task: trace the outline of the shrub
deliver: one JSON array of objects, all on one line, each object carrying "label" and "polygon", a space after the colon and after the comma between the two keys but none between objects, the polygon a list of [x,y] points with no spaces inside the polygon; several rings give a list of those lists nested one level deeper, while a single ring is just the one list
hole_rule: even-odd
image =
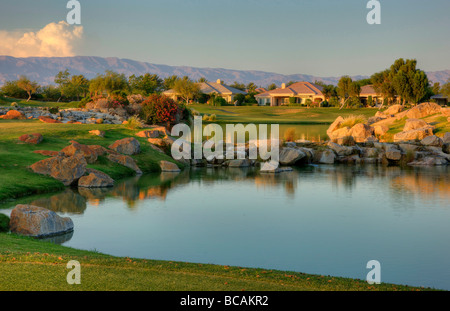
[{"label": "shrub", "polygon": [[295,128],[289,128],[285,131],[284,136],[285,141],[290,142],[292,142],[296,140],[296,132]]},{"label": "shrub", "polygon": [[87,97],[82,98],[78,105],[79,108],[85,108],[87,103],[91,102],[92,100],[90,96],[90,95],[85,96]]},{"label": "shrub", "polygon": [[55,114],[59,112],[59,107],[52,107],[47,110],[52,114]]},{"label": "shrub", "polygon": [[305,104],[307,106],[311,106],[313,102],[312,101],[311,99],[306,99]]},{"label": "shrub", "polygon": [[348,127],[351,128],[355,125],[359,123],[366,123],[367,121],[366,117],[363,115],[350,115],[344,118],[339,127],[340,128]]},{"label": "shrub", "polygon": [[289,97],[289,103],[290,105],[294,105],[298,102],[296,102],[296,98],[294,97]]},{"label": "shrub", "polygon": [[140,116],[136,115],[131,117],[127,120],[127,122],[126,127],[133,130],[136,129],[143,127],[143,123],[145,123],[138,117]]},{"label": "shrub", "polygon": [[11,107],[18,107],[18,104],[16,102],[12,102],[14,103],[11,103]]},{"label": "shrub", "polygon": [[9,225],[10,221],[9,217],[5,215],[0,213],[0,232],[8,232],[9,230]]},{"label": "shrub", "polygon": [[147,100],[142,103],[142,110],[140,116],[143,121],[148,124],[164,124],[170,126],[170,125],[180,121],[183,116],[185,108],[179,105],[172,99],[166,96],[157,94],[154,94],[149,96]]}]

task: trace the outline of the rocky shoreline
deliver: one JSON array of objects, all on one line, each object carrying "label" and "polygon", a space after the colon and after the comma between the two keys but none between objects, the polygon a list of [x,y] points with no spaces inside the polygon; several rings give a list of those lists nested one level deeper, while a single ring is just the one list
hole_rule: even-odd
[{"label": "rocky shoreline", "polygon": [[96,109],[74,108],[61,109],[36,107],[0,107],[0,118],[5,119],[38,119],[47,123],[64,123],[87,124],[122,124],[128,120],[129,116],[126,110],[122,108],[100,108]]}]

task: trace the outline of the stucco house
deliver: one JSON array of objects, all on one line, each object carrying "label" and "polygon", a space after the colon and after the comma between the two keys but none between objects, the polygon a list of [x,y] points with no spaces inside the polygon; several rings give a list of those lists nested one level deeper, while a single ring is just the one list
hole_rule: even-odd
[{"label": "stucco house", "polygon": [[365,106],[368,102],[370,96],[371,97],[374,104],[374,105],[378,106],[378,105],[383,103],[384,99],[384,97],[380,94],[379,94],[374,90],[373,85],[368,85],[361,87],[360,100]]},{"label": "stucco house", "polygon": [[446,95],[442,94],[438,94],[433,96],[432,95],[431,99],[435,100],[437,104],[438,104],[445,107],[448,103],[448,97]]},{"label": "stucco house", "polygon": [[[229,103],[232,103],[235,95],[240,94],[248,95],[247,93],[238,89],[223,84],[223,82],[219,78],[216,83],[210,82],[203,82],[198,84],[200,88],[200,92],[207,95],[211,95],[214,94],[223,98]],[[175,100],[179,100],[179,94],[176,93],[174,89],[163,92],[163,94]]]},{"label": "stucco house", "polygon": [[323,89],[322,86],[318,85],[308,82],[298,82],[288,86],[283,83],[281,88],[279,88],[259,94],[255,95],[259,105],[264,106],[264,105],[277,106],[286,105],[293,101],[298,104],[304,103],[309,99],[314,103],[319,103],[323,101],[325,97],[322,92]]}]

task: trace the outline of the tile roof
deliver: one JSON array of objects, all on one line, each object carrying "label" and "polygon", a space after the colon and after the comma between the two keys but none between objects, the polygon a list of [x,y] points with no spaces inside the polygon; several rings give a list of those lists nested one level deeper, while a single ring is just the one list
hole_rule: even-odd
[{"label": "tile roof", "polygon": [[374,90],[373,85],[368,85],[361,87],[361,91],[360,96],[368,96],[373,95],[378,96],[377,92]]},{"label": "tile roof", "polygon": [[[227,95],[242,94],[246,95],[247,93],[238,89],[225,85],[217,83],[207,82],[204,82],[200,83],[196,83],[200,86],[200,91],[205,94],[211,94],[216,93],[222,95]],[[172,89],[171,89],[164,92],[162,93],[167,95],[171,94],[175,94],[176,92]]]},{"label": "tile roof", "polygon": [[322,86],[318,85],[308,82],[297,82],[285,88],[279,88],[261,94],[255,95],[259,97],[282,96],[295,96],[302,95],[319,96],[323,96],[322,92],[323,88]]}]

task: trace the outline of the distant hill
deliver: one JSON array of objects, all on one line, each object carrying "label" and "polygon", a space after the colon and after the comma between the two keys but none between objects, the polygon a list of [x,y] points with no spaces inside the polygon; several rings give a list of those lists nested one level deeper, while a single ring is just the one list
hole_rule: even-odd
[{"label": "distant hill", "polygon": [[[18,58],[7,56],[0,56],[0,85],[9,80],[15,80],[21,75],[25,75],[43,85],[54,84],[54,76],[60,71],[68,68],[71,74],[83,74],[88,78],[92,78],[106,70],[112,70],[129,76],[133,74],[139,75],[147,73],[156,74],[163,78],[173,75],[183,76],[187,75],[192,79],[197,79],[204,77],[211,82],[220,79],[227,83],[231,84],[235,81],[246,84],[252,82],[259,86],[265,87],[273,83],[278,85],[291,81],[304,81],[313,82],[317,80],[322,81],[328,84],[337,84],[339,77],[321,77],[301,74],[285,75],[270,72],[256,71],[233,70],[218,68],[199,68],[184,66],[173,66],[153,64],[126,59],[82,56],[70,57],[40,57]],[[445,71],[427,72],[430,81],[444,83],[450,78],[450,69]],[[358,79],[367,78],[367,76],[354,76],[353,79]]]}]

